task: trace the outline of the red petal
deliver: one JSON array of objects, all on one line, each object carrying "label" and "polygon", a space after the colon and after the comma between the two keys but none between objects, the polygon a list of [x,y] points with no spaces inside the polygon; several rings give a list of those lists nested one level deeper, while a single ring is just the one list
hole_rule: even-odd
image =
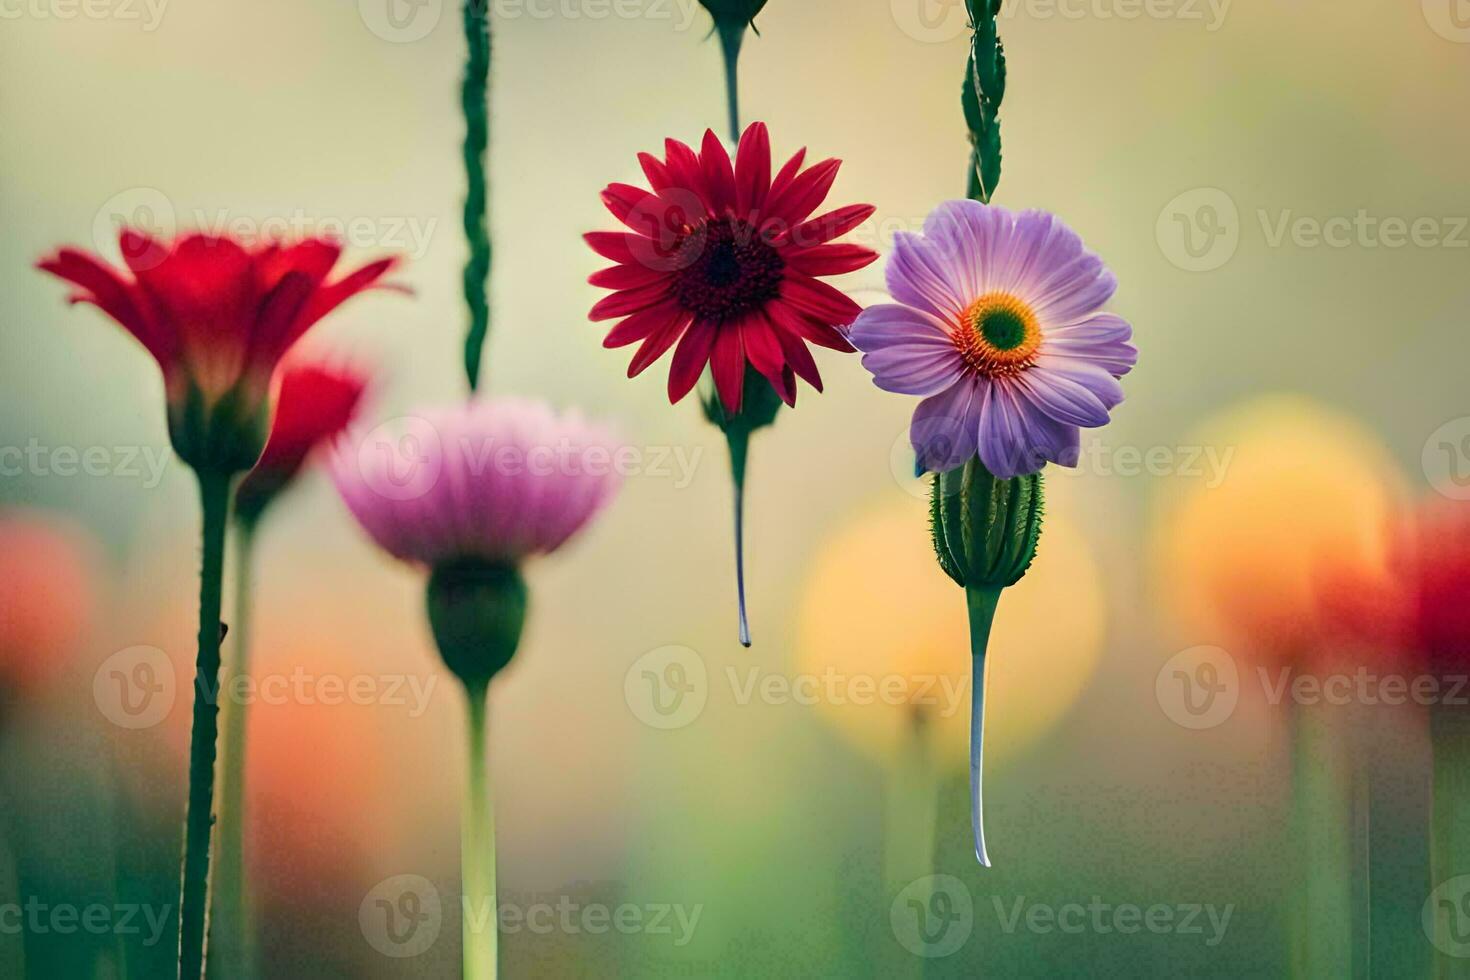
[{"label": "red petal", "polygon": [[161,322],[168,322],[178,334],[182,348],[197,365],[203,358],[218,368],[210,381],[211,390],[220,385],[219,392],[233,383],[249,351],[263,295],[257,282],[253,258],[234,240],[197,234],[175,241],[171,250],[159,260],[158,252],[140,236],[130,239],[125,253],[143,291],[148,295]]},{"label": "red petal", "polygon": [[741,337],[747,356],[751,363],[772,385],[777,392],[788,405],[794,405],[794,387],[785,383],[785,362],[780,343],[775,331],[768,320],[758,312],[742,320],[740,325]]},{"label": "red petal", "polygon": [[636,353],[628,369],[628,377],[633,378],[659,359],[673,344],[684,331],[689,321],[688,315],[682,315],[647,338]]},{"label": "red petal", "polygon": [[764,210],[768,222],[774,223],[779,231],[793,228],[809,217],[828,195],[840,167],[840,160],[830,159],[817,164],[800,174],[780,192],[774,190]]},{"label": "red petal", "polygon": [[770,192],[772,196],[785,191],[798,174],[806,156],[806,150],[804,146],[794,154],[782,167],[772,182]]},{"label": "red petal", "polygon": [[786,361],[794,371],[799,376],[819,392],[823,391],[823,385],[813,356],[801,338],[783,329],[777,328],[776,334]]},{"label": "red petal", "polygon": [[694,195],[705,205],[704,209],[705,214],[713,213],[708,207],[710,196],[705,183],[699,158],[690,147],[680,141],[669,139],[666,142],[667,167],[671,180],[671,187],[667,190],[681,190]]},{"label": "red petal", "polygon": [[675,351],[668,381],[668,394],[671,405],[677,403],[694,387],[708,362],[717,331],[715,322],[707,320],[696,320],[684,334]]},{"label": "red petal", "polygon": [[842,236],[862,224],[876,210],[874,206],[866,204],[857,204],[844,207],[798,225],[785,236],[787,241],[798,248],[808,248],[818,246]]},{"label": "red petal", "polygon": [[665,279],[668,273],[639,265],[615,265],[592,274],[588,279],[589,284],[598,287],[613,289],[628,289],[647,285]]},{"label": "red petal", "polygon": [[865,247],[851,244],[829,244],[789,252],[783,255],[787,267],[810,276],[826,276],[844,274],[866,267],[878,258],[878,252]]},{"label": "red petal", "polygon": [[763,122],[754,122],[746,129],[740,140],[735,167],[737,194],[736,208],[739,216],[746,217],[761,210],[770,188],[772,162],[768,129]]},{"label": "red petal", "polygon": [[378,280],[397,266],[398,260],[395,256],[371,262],[338,280],[318,289],[298,321],[293,325],[293,335],[286,339],[287,347],[310,327],[348,299],[371,288],[386,288],[408,293],[408,288],[395,285],[378,286]]},{"label": "red petal", "polygon": [[637,265],[641,264],[634,254],[635,239],[642,238],[625,232],[591,232],[584,234],[584,240],[595,252],[603,257],[624,265]]},{"label": "red petal", "polygon": [[834,350],[850,354],[855,350],[840,331],[829,325],[815,321],[793,307],[781,302],[773,302],[766,305],[765,311],[778,327],[812,343]]},{"label": "red petal", "polygon": [[687,311],[672,302],[635,313],[612,328],[603,341],[603,347],[611,349],[620,347],[645,339],[671,323],[688,317]]},{"label": "red petal", "polygon": [[830,285],[794,270],[787,270],[780,288],[781,299],[812,318],[829,325],[847,325],[853,322],[861,311],[861,307],[844,294]]},{"label": "red petal", "polygon": [[605,297],[596,303],[589,313],[589,320],[596,322],[626,316],[659,304],[668,296],[668,286],[661,280],[650,285],[620,291]]},{"label": "red petal", "polygon": [[658,192],[671,185],[671,179],[667,167],[656,157],[645,152],[640,152],[637,157],[653,191]]},{"label": "red petal", "polygon": [[718,396],[728,415],[738,414],[741,408],[746,360],[740,331],[734,324],[723,324],[717,330],[710,362]]},{"label": "red petal", "polygon": [[297,271],[309,276],[315,285],[324,281],[340,257],[342,249],[338,243],[322,239],[306,239],[285,248],[274,248],[263,250],[256,256],[256,266],[262,293],[270,292],[288,272]]},{"label": "red petal", "polygon": [[38,262],[39,268],[79,287],[79,291],[71,297],[71,302],[87,302],[96,306],[122,326],[139,341],[167,372],[177,354],[177,337],[153,323],[133,283],[126,280],[112,267],[88,254],[74,249],[60,249],[55,256]]},{"label": "red petal", "polygon": [[701,167],[709,193],[713,213],[723,213],[733,209],[736,203],[735,174],[728,152],[713,131],[707,129],[702,144],[700,159]]}]

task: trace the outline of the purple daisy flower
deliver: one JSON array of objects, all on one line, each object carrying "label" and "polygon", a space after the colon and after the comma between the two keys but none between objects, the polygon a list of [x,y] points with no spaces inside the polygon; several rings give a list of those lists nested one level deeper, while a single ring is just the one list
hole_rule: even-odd
[{"label": "purple daisy flower", "polygon": [[969,200],[942,203],[926,220],[922,236],[899,232],[886,271],[887,288],[897,303],[870,306],[855,320],[849,335],[879,388],[924,397],[914,413],[910,433],[920,472],[953,470],[977,454],[994,476],[1007,478],[1037,471],[1048,461],[1075,467],[1079,454],[1079,428],[1103,426],[1124,395],[1118,380],[1137,362],[1128,322],[1100,310],[1116,289],[1116,279],[1073,231],[1053,215],[1040,211],[1015,212]]}]

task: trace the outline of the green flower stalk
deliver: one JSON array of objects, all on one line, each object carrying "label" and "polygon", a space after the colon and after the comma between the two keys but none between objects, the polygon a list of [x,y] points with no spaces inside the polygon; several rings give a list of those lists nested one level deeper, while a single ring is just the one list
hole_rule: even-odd
[{"label": "green flower stalk", "polygon": [[719,35],[725,64],[730,139],[738,143],[741,133],[738,87],[738,60],[747,28],[754,30],[753,20],[765,5],[768,0],[700,0],[701,4],[709,11],[714,21],[714,30]]},{"label": "green flower stalk", "polygon": [[488,217],[489,181],[486,159],[489,141],[488,103],[491,42],[488,0],[465,0],[462,21],[467,44],[467,56],[461,89],[461,105],[466,128],[463,146],[463,158],[467,179],[466,196],[463,208],[463,223],[469,254],[463,273],[463,293],[470,315],[470,324],[464,344],[464,365],[470,389],[478,390],[484,348],[489,331],[490,317],[487,284],[491,269],[492,251]]},{"label": "green flower stalk", "polygon": [[972,27],[971,48],[962,91],[962,104],[971,145],[967,197],[989,204],[999,179],[1001,166],[1001,141],[998,114],[1005,90],[1006,65],[1003,47],[998,34],[997,19],[1002,0],[965,0]]},{"label": "green flower stalk", "polygon": [[[343,500],[364,529],[387,553],[430,572],[426,598],[428,620],[442,661],[464,686],[467,708],[467,774],[462,823],[464,977],[471,980],[496,977],[498,951],[494,822],[487,759],[488,694],[492,682],[511,661],[519,646],[530,599],[521,570],[531,557],[552,553],[581,531],[613,496],[619,481],[612,468],[597,462],[613,458],[620,447],[605,429],[588,424],[575,412],[561,417],[539,402],[505,398],[475,398],[461,406],[412,412],[416,425],[428,427],[438,438],[390,453],[341,453],[332,458],[332,475]],[[400,447],[406,440],[389,438],[382,445]]]},{"label": "green flower stalk", "polygon": [[1022,579],[1035,556],[1042,523],[1042,479],[1039,473],[1003,480],[995,478],[977,457],[959,468],[937,475],[932,482],[931,518],[934,547],[941,569],[966,591],[970,622],[972,659],[971,772],[972,833],[977,860],[984,867],[991,865],[984,838],[982,795],[986,655],[991,628],[1002,591]]},{"label": "green flower stalk", "polygon": [[393,259],[378,260],[334,281],[327,280],[341,253],[339,244],[321,239],[247,245],[227,237],[191,233],[167,244],[134,229],[124,228],[118,241],[129,270],[125,273],[78,249],[63,248],[39,262],[39,268],[73,284],[72,301],[95,305],[131,333],[157,361],[162,372],[170,438],[178,456],[197,476],[203,520],[197,649],[180,896],[179,978],[196,980],[204,971],[218,714],[223,569],[232,493],[236,478],[254,465],[266,443],[271,379],[282,357],[311,326],[348,298],[373,286],[395,264]]}]

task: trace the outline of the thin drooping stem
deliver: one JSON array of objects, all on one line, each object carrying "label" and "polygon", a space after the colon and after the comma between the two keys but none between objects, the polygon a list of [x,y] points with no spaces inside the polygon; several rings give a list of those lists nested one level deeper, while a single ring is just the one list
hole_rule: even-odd
[{"label": "thin drooping stem", "polygon": [[972,667],[972,699],[970,749],[970,775],[973,841],[977,859],[981,866],[991,867],[984,837],[982,780],[983,776],[983,748],[986,658],[988,643],[996,609],[1001,592],[1001,588],[971,587],[966,589],[971,637]]},{"label": "thin drooping stem", "polygon": [[491,51],[488,0],[466,0],[463,12],[463,24],[467,45],[467,56],[461,94],[465,131],[463,155],[467,184],[463,213],[463,225],[469,252],[463,275],[463,292],[471,316],[464,348],[464,364],[471,391],[478,389],[483,351],[489,329],[489,308],[487,289],[492,257],[492,247],[488,223],[488,177],[486,158],[489,139],[488,92]]},{"label": "thin drooping stem", "polygon": [[734,495],[734,528],[736,579],[738,600],[738,619],[739,641],[743,647],[750,647],[752,642],[747,616],[745,592],[743,549],[743,531],[744,491],[749,439],[749,432],[742,428],[727,431],[727,441],[729,445]]},{"label": "thin drooping stem", "polygon": [[191,735],[189,783],[181,882],[179,968],[179,980],[197,980],[202,975],[206,935],[214,772],[218,726],[218,686],[221,640],[221,601],[225,544],[231,493],[231,477],[227,474],[200,472],[198,478],[203,518],[199,621]]},{"label": "thin drooping stem", "polygon": [[496,901],[496,885],[494,815],[487,768],[487,684],[467,686],[468,723],[468,774],[464,804],[462,834],[462,856],[464,980],[493,980],[497,975],[498,949],[498,915]]},{"label": "thin drooping stem", "polygon": [[[249,980],[255,976],[255,951],[253,921],[244,857],[245,787],[248,706],[243,698],[224,698],[222,709],[224,720],[221,772],[220,811],[217,829],[218,853],[212,877],[210,964],[222,963],[230,976]],[[235,540],[235,601],[229,640],[233,657],[230,679],[249,677],[252,590],[255,523],[237,520]]]},{"label": "thin drooping stem", "polygon": [[732,142],[738,143],[741,135],[741,123],[739,105],[738,80],[738,61],[746,28],[745,24],[727,24],[717,26],[721,42],[725,71],[727,102],[730,138]]}]

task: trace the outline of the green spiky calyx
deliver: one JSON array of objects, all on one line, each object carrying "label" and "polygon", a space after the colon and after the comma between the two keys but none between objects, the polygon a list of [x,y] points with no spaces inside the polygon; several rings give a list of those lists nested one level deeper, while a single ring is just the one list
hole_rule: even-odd
[{"label": "green spiky calyx", "polygon": [[428,615],[436,643],[445,665],[470,689],[481,689],[510,662],[518,646],[525,620],[527,604],[527,589],[519,570],[514,567],[475,559],[467,559],[438,565],[432,571],[427,592]]},{"label": "green spiky calyx", "polygon": [[1000,589],[1012,585],[1023,577],[1035,557],[1041,530],[1043,507],[1043,485],[1040,473],[1007,479],[997,479],[976,457],[962,467],[934,476],[931,495],[931,528],[935,550],[940,566],[951,579],[964,588]]}]

